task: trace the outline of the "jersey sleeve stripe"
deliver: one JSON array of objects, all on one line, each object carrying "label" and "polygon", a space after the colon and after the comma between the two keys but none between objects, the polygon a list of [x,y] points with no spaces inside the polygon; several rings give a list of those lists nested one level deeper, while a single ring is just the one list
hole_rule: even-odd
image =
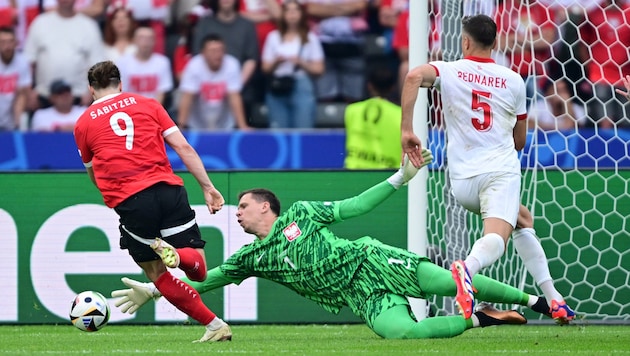
[{"label": "jersey sleeve stripe", "polygon": [[92,167],[92,161],[86,163],[84,162],[83,164],[85,168],[89,168]]},{"label": "jersey sleeve stripe", "polygon": [[527,119],[527,114],[521,114],[517,115],[517,120],[519,121]]},{"label": "jersey sleeve stripe", "polygon": [[436,72],[436,76],[438,76],[439,78],[440,74],[438,67],[430,63],[428,64],[430,65],[434,68]]},{"label": "jersey sleeve stripe", "polygon": [[172,127],[166,130],[162,133],[162,136],[165,137],[176,131],[177,131],[180,129],[176,126],[172,126]]}]

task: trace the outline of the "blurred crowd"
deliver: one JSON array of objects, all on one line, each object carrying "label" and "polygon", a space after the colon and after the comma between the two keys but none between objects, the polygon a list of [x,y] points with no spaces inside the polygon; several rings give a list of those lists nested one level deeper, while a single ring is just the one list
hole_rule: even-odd
[{"label": "blurred crowd", "polygon": [[[119,66],[123,79],[123,90],[142,94],[161,102],[181,128],[199,130],[248,130],[262,128],[322,128],[318,121],[321,105],[337,103],[342,107],[379,97],[397,106],[400,86],[408,69],[409,43],[409,0],[0,0],[0,130],[71,131],[75,120],[92,100],[87,89],[86,71],[91,65],[102,60],[112,60]],[[565,130],[583,127],[611,128],[630,125],[625,99],[615,93],[615,88],[623,89],[621,78],[630,72],[630,0],[463,0],[464,12],[480,9],[495,18],[499,33],[495,60],[521,74],[527,86],[531,127],[546,130]],[[443,59],[442,0],[432,0],[429,4],[429,60]],[[367,84],[374,72],[379,89]],[[362,110],[348,110],[347,115],[366,115]],[[434,112],[439,112],[439,101],[433,97]]]}]

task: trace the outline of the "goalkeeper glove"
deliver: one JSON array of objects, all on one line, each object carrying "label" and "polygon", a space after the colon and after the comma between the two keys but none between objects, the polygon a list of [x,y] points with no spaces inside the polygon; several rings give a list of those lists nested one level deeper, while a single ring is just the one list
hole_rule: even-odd
[{"label": "goalkeeper glove", "polygon": [[407,155],[405,154],[403,159],[403,163],[400,169],[389,178],[387,180],[395,189],[399,189],[403,185],[407,184],[417,173],[421,168],[429,164],[433,161],[433,156],[430,150],[423,148],[422,151],[423,162],[421,166],[417,168],[410,162]]},{"label": "goalkeeper glove", "polygon": [[151,299],[158,299],[161,295],[160,293],[152,283],[143,283],[124,277],[120,280],[131,289],[116,290],[112,291],[111,296],[115,298],[120,298],[115,302],[115,306],[120,308],[123,313],[133,314],[143,305]]}]

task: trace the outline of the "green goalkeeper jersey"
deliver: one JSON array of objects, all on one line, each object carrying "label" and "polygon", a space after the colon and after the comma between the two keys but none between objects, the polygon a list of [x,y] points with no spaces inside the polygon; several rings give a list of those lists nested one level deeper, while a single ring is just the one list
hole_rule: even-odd
[{"label": "green goalkeeper jersey", "polygon": [[337,313],[345,303],[341,292],[347,289],[352,277],[359,266],[366,258],[371,245],[379,243],[368,237],[354,241],[338,238],[327,226],[341,220],[339,213],[339,202],[314,202],[298,201],[276,220],[269,234],[266,238],[242,247],[220,266],[221,272],[230,279],[241,281],[252,276],[264,278],[284,285],[301,295],[318,303],[330,312]]}]

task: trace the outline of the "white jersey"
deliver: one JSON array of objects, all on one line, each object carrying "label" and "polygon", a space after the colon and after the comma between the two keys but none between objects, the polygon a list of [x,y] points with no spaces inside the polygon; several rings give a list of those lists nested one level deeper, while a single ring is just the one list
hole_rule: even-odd
[{"label": "white jersey", "polygon": [[17,91],[23,88],[29,88],[32,84],[32,78],[30,65],[26,59],[21,54],[16,52],[11,62],[7,64],[0,60],[0,131],[5,130],[12,130],[16,124],[13,116],[13,104]]},{"label": "white jersey", "polygon": [[194,106],[191,110],[188,123],[191,129],[234,129],[235,121],[229,105],[228,97],[229,93],[236,93],[241,91],[242,86],[240,72],[240,65],[237,59],[230,55],[225,55],[220,69],[215,72],[210,70],[203,56],[199,54],[190,59],[183,72],[179,91],[196,94]]},{"label": "white jersey", "polygon": [[91,65],[104,60],[104,49],[101,32],[95,20],[79,13],[69,18],[62,17],[56,12],[47,12],[36,17],[29,30],[24,48],[24,52],[29,61],[36,63],[35,79],[36,83],[36,91],[43,96],[49,96],[49,89],[52,82],[58,79],[63,79],[71,84],[73,96],[81,96],[87,92],[87,78],[86,74]]},{"label": "white jersey", "polygon": [[451,178],[456,179],[463,179],[489,172],[508,172],[521,173],[520,163],[513,139],[513,129],[517,120],[526,120],[526,92],[524,83],[520,75],[505,67],[496,64],[493,60],[473,57],[468,57],[461,60],[450,62],[437,61],[429,63],[439,72],[434,85],[440,90],[447,136],[447,157]]},{"label": "white jersey", "polygon": [[69,113],[60,113],[53,107],[36,110],[33,116],[32,125],[31,129],[34,131],[44,131],[48,132],[59,131],[62,127],[74,124],[87,108],[74,105]]},{"label": "white jersey", "polygon": [[135,93],[151,98],[156,99],[158,94],[167,92],[173,89],[173,84],[171,67],[169,59],[165,56],[155,52],[147,61],[141,61],[134,55],[128,55],[121,58],[117,63],[121,74],[121,78],[123,85],[123,91]]},{"label": "white jersey", "polygon": [[[297,37],[290,41],[283,42],[279,30],[273,30],[268,35],[265,41],[261,57],[263,62],[273,62],[280,57],[287,58],[299,56],[302,60],[307,62],[324,60],[324,55],[321,43],[317,37],[313,32],[308,32],[308,43],[302,44],[300,38]],[[287,61],[283,61],[278,65],[274,71],[275,76],[291,75],[295,72],[305,74],[302,69],[295,70],[294,64]]]}]

